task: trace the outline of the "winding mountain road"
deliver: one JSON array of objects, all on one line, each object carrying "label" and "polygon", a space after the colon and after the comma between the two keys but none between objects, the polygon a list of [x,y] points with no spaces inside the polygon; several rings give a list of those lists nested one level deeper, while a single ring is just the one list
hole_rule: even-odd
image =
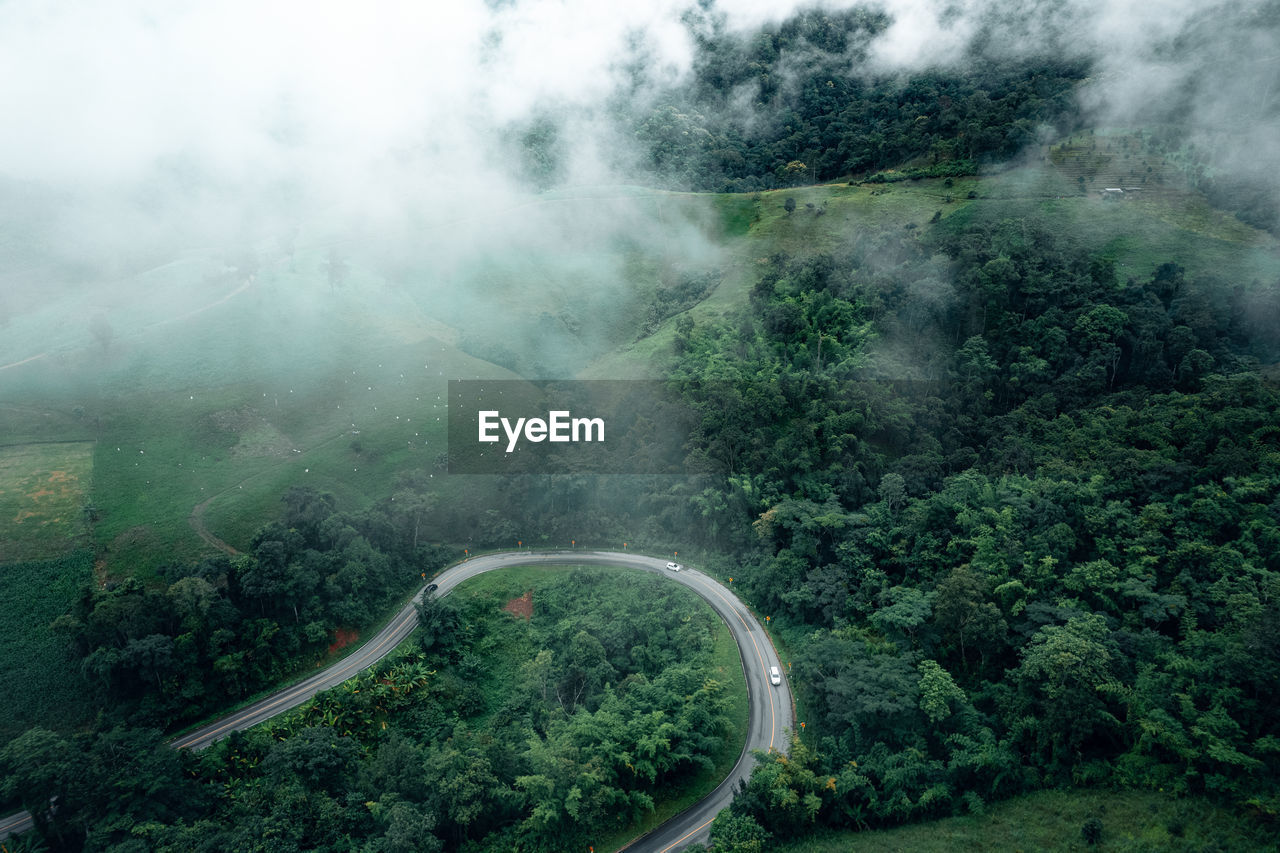
[{"label": "winding mountain road", "polygon": [[[791,694],[784,677],[782,685],[770,685],[769,669],[782,666],[763,628],[746,607],[727,588],[705,574],[688,568],[676,573],[665,569],[666,560],[631,553],[575,550],[508,552],[475,557],[449,568],[432,580],[438,587],[433,595],[444,596],[463,581],[489,571],[521,565],[554,564],[584,564],[614,566],[661,574],[688,587],[708,602],[726,623],[736,641],[743,662],[749,698],[748,732],[743,752],[727,778],[709,796],[623,848],[630,853],[673,853],[695,842],[707,841],[711,821],[730,801],[739,781],[748,777],[753,761],[751,750],[786,750],[788,729],[794,729]],[[246,729],[303,703],[319,692],[336,686],[377,662],[408,637],[417,625],[415,603],[421,599],[425,587],[377,634],[344,659],[306,679],[216,721],[172,740],[172,747],[201,749],[235,731]],[[0,839],[27,831],[33,824],[26,812],[0,819]]]}]

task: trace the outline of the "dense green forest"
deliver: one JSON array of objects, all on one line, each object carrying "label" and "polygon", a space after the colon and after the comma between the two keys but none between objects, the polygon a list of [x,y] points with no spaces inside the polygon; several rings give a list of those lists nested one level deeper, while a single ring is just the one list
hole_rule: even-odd
[{"label": "dense green forest", "polygon": [[[702,422],[684,481],[576,477],[512,478],[498,503],[501,517],[521,517],[545,530],[593,523],[602,537],[645,526],[654,540],[697,543],[723,575],[732,575],[761,613],[771,614],[790,651],[808,726],[787,760],[768,756],[716,828],[715,850],[744,850],[821,827],[866,828],[949,814],[981,814],[986,804],[1024,792],[1067,785],[1131,788],[1207,796],[1239,810],[1243,835],[1271,833],[1278,807],[1276,689],[1280,666],[1275,603],[1280,577],[1280,395],[1264,370],[1280,358],[1280,287],[1270,282],[1231,283],[1166,262],[1142,277],[1121,278],[1113,259],[1086,251],[1046,219],[994,215],[851,235],[841,253],[767,258],[744,311],[717,321],[676,320],[670,384]],[[628,515],[590,515],[629,488],[636,504]]]},{"label": "dense green forest", "polygon": [[210,557],[193,566],[167,566],[153,584],[134,578],[100,588],[85,586],[73,612],[57,618],[52,625],[78,659],[86,683],[111,701],[105,714],[134,724],[168,728],[179,722],[197,720],[276,684],[323,657],[339,632],[355,633],[403,602],[410,591],[456,556],[451,549],[414,542],[414,519],[426,509],[412,475],[402,478],[398,504],[390,498],[359,514],[338,512],[331,496],[296,487],[284,496],[282,519],[263,528],[254,539],[252,554]]},{"label": "dense green forest", "polygon": [[698,43],[693,73],[682,87],[662,93],[653,107],[634,121],[634,135],[646,154],[641,165],[661,181],[682,188],[721,192],[746,192],[864,174],[919,159],[929,166],[950,166],[938,175],[972,174],[980,163],[1007,159],[1032,143],[1047,125],[1064,134],[1078,121],[1073,87],[1089,73],[1086,62],[1032,60],[986,64],[978,54],[964,70],[891,74],[864,65],[869,45],[888,25],[883,12],[852,9],[803,11],[782,22],[747,33],[729,31],[713,11],[691,21]]},{"label": "dense green forest", "polygon": [[772,260],[738,322],[684,328],[676,381],[704,416],[703,454],[724,473],[715,534],[721,547],[751,541],[735,571],[763,612],[784,615],[811,726],[788,760],[766,758],[721,824],[717,850],[750,850],[750,838],[790,837],[813,826],[865,827],[982,808],[985,801],[1045,786],[1078,783],[1212,794],[1273,822],[1280,806],[1277,776],[1280,556],[1280,395],[1256,367],[1277,360],[1276,287],[1229,288],[1164,264],[1146,279],[1121,281],[1107,262],[1073,251],[1040,223],[1008,220],[915,237],[872,234],[843,256]]},{"label": "dense green forest", "polygon": [[[4,796],[18,796],[38,819],[40,834],[57,849],[172,850],[276,849],[402,851],[559,851],[605,838],[653,810],[657,797],[719,763],[735,728],[715,656],[717,617],[691,593],[660,578],[598,569],[574,569],[531,580],[529,621],[502,610],[513,590],[512,579],[478,579],[446,599],[430,599],[420,607],[425,629],[389,660],[264,726],[235,735],[198,754],[174,751],[161,741],[159,730],[116,725],[68,738],[37,727],[0,750]],[[39,806],[55,795],[61,806],[51,813]]]},{"label": "dense green forest", "polygon": [[[615,95],[615,123],[638,144],[638,162],[626,164],[659,186],[715,192],[746,192],[863,175],[914,161],[939,176],[975,173],[981,164],[1005,161],[1050,132],[1064,135],[1080,123],[1074,87],[1090,73],[1087,60],[1030,59],[993,61],[976,48],[966,62],[944,69],[892,73],[867,62],[868,47],[890,22],[884,13],[863,8],[802,10],[782,21],[745,32],[726,28],[723,15],[712,8],[689,12],[685,21],[695,40],[692,72],[678,85],[656,85],[642,63],[633,67],[631,83]],[[568,141],[554,116],[547,115],[513,128],[507,141],[519,176],[544,187],[564,181]]]}]

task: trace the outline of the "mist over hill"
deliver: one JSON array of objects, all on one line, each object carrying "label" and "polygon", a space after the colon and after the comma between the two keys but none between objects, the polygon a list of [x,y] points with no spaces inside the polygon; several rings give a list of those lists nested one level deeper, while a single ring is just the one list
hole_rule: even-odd
[{"label": "mist over hill", "polygon": [[[758,851],[821,830],[857,830],[968,813],[1042,789],[1153,791],[1185,816],[1142,827],[1091,814],[1074,819],[1085,842],[1136,835],[1169,849],[1258,849],[1280,816],[1277,616],[1280,572],[1280,1],[672,0],[641,6],[526,0],[351,7],[333,3],[15,2],[0,12],[0,594],[32,604],[0,613],[0,677],[31,695],[0,717],[0,795],[35,812],[53,849],[240,849],[268,837],[285,849],[563,850],[562,838],[593,839],[598,815],[624,834],[664,810],[665,776],[644,768],[671,740],[622,747],[609,733],[632,703],[657,732],[678,714],[691,766],[729,749],[718,686],[693,665],[669,677],[621,662],[636,626],[605,616],[564,618],[546,641],[520,640],[490,601],[430,606],[406,656],[257,733],[196,758],[168,751],[161,736],[325,662],[444,566],[487,549],[587,547],[669,555],[725,581],[767,620],[809,723],[784,759],[766,759],[711,830],[714,853]],[[599,476],[571,465],[508,477],[450,474],[448,380],[660,379],[675,401],[634,405],[632,451],[673,454],[681,476]],[[652,664],[686,633],[654,605],[642,614]],[[1226,817],[1205,829],[1184,801]],[[676,443],[661,438],[672,421],[692,428]]]},{"label": "mist over hill", "polygon": [[[230,4],[213,9],[125,2],[87,12],[67,4],[5,6],[0,104],[14,120],[0,147],[4,365],[39,355],[43,343],[74,349],[92,334],[124,338],[148,324],[198,311],[259,278],[277,291],[241,314],[247,324],[272,311],[293,318],[292,335],[334,334],[319,320],[327,292],[352,283],[355,302],[374,314],[400,294],[456,329],[481,324],[498,304],[518,356],[561,374],[605,345],[571,317],[575,292],[622,305],[657,278],[632,263],[706,270],[716,257],[709,236],[614,188],[639,184],[676,189],[757,190],[867,173],[913,161],[973,171],[1084,125],[1152,126],[1187,180],[1261,228],[1275,225],[1276,4],[1108,3],[823,4],[669,3],[640,12],[527,2],[459,5],[444,11],[392,5],[373,17],[330,7]],[[544,191],[585,187],[609,200],[572,209]],[[507,303],[516,287],[528,311],[549,321],[524,321]],[[149,273],[179,260],[187,265],[163,283]],[[491,259],[540,256],[530,271]],[[585,317],[605,314],[589,301],[578,306]],[[47,314],[55,309],[61,330],[50,335]],[[38,342],[22,337],[28,318]]]}]

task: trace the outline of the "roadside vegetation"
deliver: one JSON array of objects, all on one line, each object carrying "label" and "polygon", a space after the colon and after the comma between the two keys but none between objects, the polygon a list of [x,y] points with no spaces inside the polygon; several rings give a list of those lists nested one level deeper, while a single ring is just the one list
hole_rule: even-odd
[{"label": "roadside vegetation", "polygon": [[169,564],[158,570],[159,583],[145,583],[136,577],[101,588],[84,583],[71,612],[55,618],[51,627],[78,660],[85,684],[103,701],[105,718],[164,730],[214,714],[323,660],[339,643],[338,636],[362,631],[450,560],[452,550],[415,541],[414,514],[423,512],[425,499],[405,477],[398,506],[389,499],[358,515],[338,512],[334,498],[298,486],[285,494],[283,519],[259,530],[247,554],[212,556],[194,564]]},{"label": "roadside vegetation", "polygon": [[5,796],[19,796],[33,811],[52,794],[59,796],[60,808],[39,818],[40,832],[60,847],[102,848],[136,842],[154,850],[245,849],[265,838],[287,848],[338,850],[371,840],[389,850],[559,850],[632,837],[659,808],[664,813],[709,791],[737,757],[745,732],[745,684],[737,657],[721,654],[728,631],[710,609],[690,592],[659,577],[599,569],[541,569],[494,573],[468,582],[446,599],[431,599],[420,608],[424,627],[394,657],[265,726],[234,735],[198,754],[168,750],[151,730],[118,726],[71,738],[34,728],[0,751]]}]

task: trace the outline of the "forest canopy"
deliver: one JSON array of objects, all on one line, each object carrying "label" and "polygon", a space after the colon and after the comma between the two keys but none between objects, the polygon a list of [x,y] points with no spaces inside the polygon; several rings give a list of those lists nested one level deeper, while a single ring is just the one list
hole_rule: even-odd
[{"label": "forest canopy", "polygon": [[[1275,316],[1277,289],[1229,290],[1166,263],[1148,278],[1120,281],[1111,265],[1063,245],[1036,222],[1007,220],[936,232],[929,244],[891,233],[871,237],[845,255],[772,259],[752,294],[751,309],[732,322],[688,328],[674,381],[704,414],[704,457],[723,473],[717,545],[744,542],[735,571],[761,610],[784,617],[814,721],[787,763],[766,758],[734,805],[734,836],[790,836],[816,826],[867,827],[956,812],[982,812],[982,802],[1049,785],[1104,784],[1213,795],[1268,816],[1280,807],[1275,757],[1280,573],[1280,395],[1256,367],[1277,360],[1276,340],[1243,305],[1256,298],[1263,316]],[[921,299],[921,282],[936,281],[935,251],[947,257],[947,298]]]}]

